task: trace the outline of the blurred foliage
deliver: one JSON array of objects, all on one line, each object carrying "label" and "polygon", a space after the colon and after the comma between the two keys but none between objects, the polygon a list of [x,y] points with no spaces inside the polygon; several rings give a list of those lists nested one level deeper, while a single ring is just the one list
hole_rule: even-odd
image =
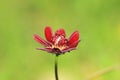
[{"label": "blurred foliage", "polygon": [[[37,33],[43,37],[44,37],[44,26],[50,25],[53,29],[53,31],[60,28],[64,28],[67,34],[67,38],[74,30],[80,30],[81,40],[77,50],[66,54],[59,57],[59,72],[60,80],[83,80],[93,73],[102,69],[120,64],[120,36],[120,0],[1,0],[0,3],[0,59],[0,80],[54,80],[54,73],[53,69],[54,63],[54,55],[49,54],[46,52],[36,50],[35,48],[42,46],[33,40],[33,34]],[[98,77],[93,80],[120,80],[120,69],[115,69],[105,74]]]}]

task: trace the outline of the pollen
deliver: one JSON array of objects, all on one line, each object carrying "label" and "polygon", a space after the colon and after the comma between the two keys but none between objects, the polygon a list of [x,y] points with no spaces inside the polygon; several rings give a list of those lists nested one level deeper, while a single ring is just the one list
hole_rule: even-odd
[{"label": "pollen", "polygon": [[66,45],[60,46],[56,45],[52,45],[52,49],[56,48],[60,50],[61,51],[66,48]]}]

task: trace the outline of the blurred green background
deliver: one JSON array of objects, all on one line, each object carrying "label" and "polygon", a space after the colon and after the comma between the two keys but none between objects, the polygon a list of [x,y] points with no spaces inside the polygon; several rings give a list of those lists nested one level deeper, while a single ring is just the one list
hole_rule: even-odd
[{"label": "blurred green background", "polygon": [[[93,74],[97,75],[96,72],[100,73],[105,71],[108,70],[108,72],[104,74],[93,79],[87,79],[90,80],[120,80],[120,71],[119,66],[120,62],[120,0],[1,0],[0,3],[0,80],[54,80],[54,63],[55,55],[48,54],[47,52],[40,51],[35,49],[43,46],[34,41],[33,36],[36,32],[39,35],[44,38],[44,27],[48,25],[52,27],[53,31],[63,27],[66,31],[67,37],[75,30],[79,30],[80,32],[81,41],[79,45],[77,50],[71,52],[66,54],[59,57],[59,74],[60,80],[84,80]],[[108,68],[113,66],[110,71]],[[113,67],[117,65],[118,67]]]}]

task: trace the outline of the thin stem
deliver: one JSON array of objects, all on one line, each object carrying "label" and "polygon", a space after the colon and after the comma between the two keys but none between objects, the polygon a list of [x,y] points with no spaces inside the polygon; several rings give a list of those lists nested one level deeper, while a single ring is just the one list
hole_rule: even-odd
[{"label": "thin stem", "polygon": [[58,75],[58,55],[56,55],[55,60],[55,68],[54,66],[55,70],[55,79],[58,80],[59,80]]}]

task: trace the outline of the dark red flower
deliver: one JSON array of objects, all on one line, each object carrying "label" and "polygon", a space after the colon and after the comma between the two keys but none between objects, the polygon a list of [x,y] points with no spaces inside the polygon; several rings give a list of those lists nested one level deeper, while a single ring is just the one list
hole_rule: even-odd
[{"label": "dark red flower", "polygon": [[52,33],[52,31],[51,27],[47,26],[46,28],[45,26],[45,32],[44,30],[45,34],[46,40],[42,39],[39,35],[35,34],[34,37],[35,40],[44,46],[44,48],[38,48],[38,50],[41,50],[46,51],[52,53],[58,54],[58,55],[62,53],[69,52],[72,50],[75,50],[79,42],[80,42],[79,37],[79,32],[77,31],[73,32],[69,38],[67,40],[66,35],[66,34],[64,30],[65,29],[60,29],[55,32],[55,34]]}]

